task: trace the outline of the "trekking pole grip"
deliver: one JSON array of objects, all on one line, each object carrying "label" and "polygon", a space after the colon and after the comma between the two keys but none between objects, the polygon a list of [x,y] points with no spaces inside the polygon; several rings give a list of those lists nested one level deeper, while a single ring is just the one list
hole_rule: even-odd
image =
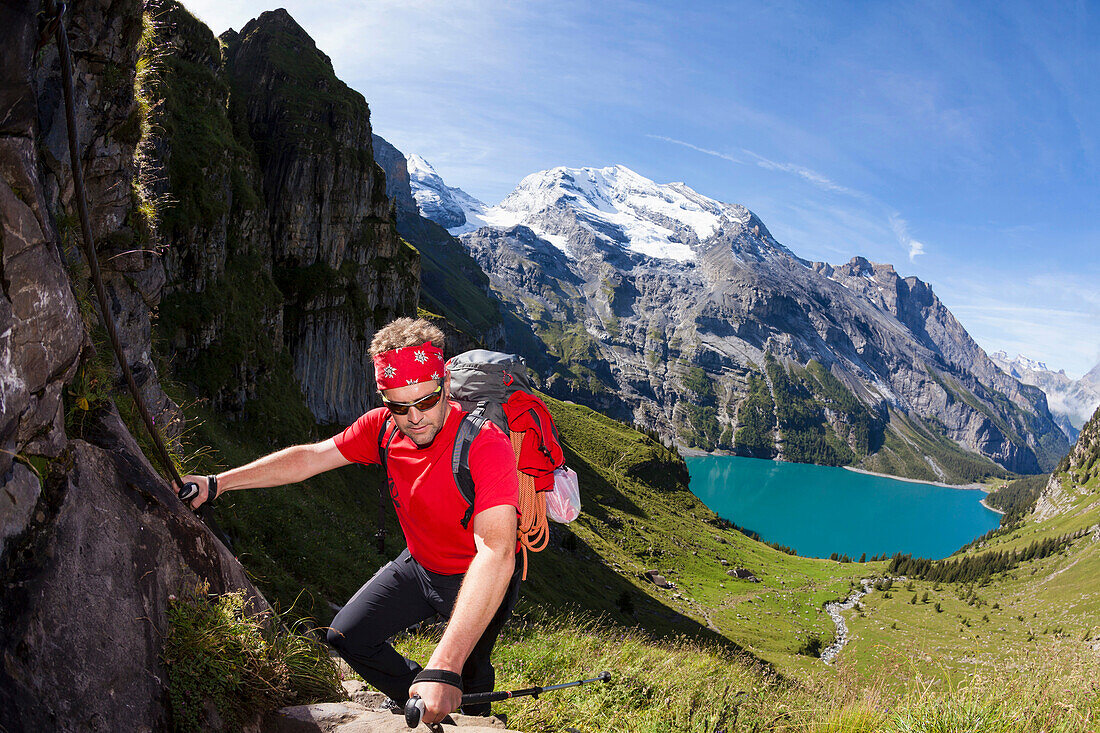
[{"label": "trekking pole grip", "polygon": [[194,482],[188,482],[181,485],[177,493],[181,502],[188,502],[193,499],[198,495],[200,490],[198,484]]},{"label": "trekking pole grip", "polygon": [[426,710],[426,706],[422,699],[417,695],[413,695],[407,702],[404,709],[405,721],[408,728],[415,729],[419,724],[423,714]]}]

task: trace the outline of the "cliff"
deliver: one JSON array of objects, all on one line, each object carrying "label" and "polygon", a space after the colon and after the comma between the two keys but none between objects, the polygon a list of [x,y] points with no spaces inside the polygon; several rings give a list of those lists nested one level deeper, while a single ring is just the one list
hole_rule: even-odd
[{"label": "cliff", "polygon": [[[95,323],[85,264],[79,252],[56,45],[38,50],[40,2],[0,5],[0,40],[5,50],[0,102],[0,228],[3,232],[0,389],[0,478],[4,489],[0,509],[0,580],[4,588],[0,614],[0,726],[5,730],[149,730],[167,727],[165,671],[161,657],[169,595],[206,581],[214,592],[244,588],[256,609],[267,607],[235,559],[178,500],[145,459],[111,401],[117,379]],[[150,312],[160,295],[165,270],[153,251],[154,231],[136,152],[143,138],[145,111],[135,96],[135,74],[144,27],[141,3],[90,0],[74,5],[66,19],[74,58],[77,127],[96,243],[113,316],[118,322],[126,353],[152,409],[165,425],[177,414],[159,387],[150,341]]]},{"label": "cliff", "polygon": [[176,2],[152,2],[164,65],[151,92],[158,114],[157,156],[165,173],[158,186],[166,198],[164,234],[168,287],[161,309],[161,328],[176,375],[200,394],[213,396],[218,409],[256,418],[264,395],[300,389],[310,413],[320,423],[349,423],[372,406],[373,371],[367,350],[374,331],[394,317],[415,312],[419,288],[419,257],[399,236],[381,167],[375,165],[368,107],[363,97],[335,78],[330,61],[285,10],[267,12],[220,40]]}]

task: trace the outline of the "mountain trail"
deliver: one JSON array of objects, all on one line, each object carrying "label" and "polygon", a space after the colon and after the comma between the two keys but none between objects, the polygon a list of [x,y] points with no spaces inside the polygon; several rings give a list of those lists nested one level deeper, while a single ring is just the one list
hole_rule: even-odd
[{"label": "mountain trail", "polygon": [[[384,709],[385,695],[370,688],[359,679],[345,679],[342,684],[349,697],[347,701],[285,707],[267,714],[262,721],[261,730],[272,733],[383,733],[405,733],[409,731],[403,715]],[[509,729],[503,721],[495,717],[473,717],[455,713],[450,716],[454,726],[462,727],[465,733],[507,733]],[[353,674],[345,662],[337,657],[338,665],[344,674]]]},{"label": "mountain trail", "polygon": [[1064,567],[1052,573],[1042,580],[1042,585],[1050,581],[1059,575],[1074,567],[1082,558],[1078,557]]}]

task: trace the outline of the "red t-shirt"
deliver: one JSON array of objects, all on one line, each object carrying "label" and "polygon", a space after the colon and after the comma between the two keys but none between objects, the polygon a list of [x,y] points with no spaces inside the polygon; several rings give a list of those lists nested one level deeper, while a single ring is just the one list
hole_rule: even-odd
[{"label": "red t-shirt", "polygon": [[[427,569],[438,574],[464,574],[476,553],[472,520],[464,530],[461,521],[468,507],[455,482],[452,466],[453,445],[464,413],[457,403],[450,402],[450,410],[443,427],[429,446],[421,448],[399,430],[389,446],[385,464],[391,480],[391,496],[411,555]],[[514,454],[509,438],[495,425],[488,420],[471,444],[469,462],[475,489],[474,515],[497,505],[510,505],[518,509],[518,479]],[[380,464],[378,435],[389,414],[387,408],[372,409],[334,438],[336,446],[348,461],[364,464]]]}]

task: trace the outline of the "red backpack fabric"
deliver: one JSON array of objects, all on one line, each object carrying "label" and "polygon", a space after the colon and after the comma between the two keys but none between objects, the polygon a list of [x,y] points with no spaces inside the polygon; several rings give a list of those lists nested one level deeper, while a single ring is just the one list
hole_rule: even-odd
[{"label": "red backpack fabric", "polygon": [[534,477],[536,491],[550,491],[553,487],[553,471],[564,464],[564,456],[555,425],[547,407],[538,396],[516,390],[503,405],[510,431],[523,434],[521,448],[517,456],[517,467],[519,471]]}]

